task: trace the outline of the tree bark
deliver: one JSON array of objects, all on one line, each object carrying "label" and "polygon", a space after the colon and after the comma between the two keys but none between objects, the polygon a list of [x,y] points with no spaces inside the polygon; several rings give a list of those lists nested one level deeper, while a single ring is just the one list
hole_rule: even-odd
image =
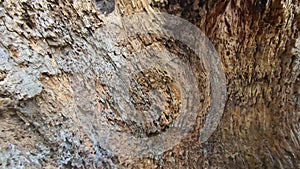
[{"label": "tree bark", "polygon": [[[300,40],[299,36],[300,20],[300,2],[295,0],[245,0],[213,0],[209,1],[195,0],[160,0],[115,0],[92,1],[86,0],[44,0],[30,1],[5,0],[0,2],[0,125],[0,166],[4,168],[222,168],[300,168]],[[130,55],[138,50],[152,47],[165,48],[179,56],[182,62],[187,61],[195,75],[197,85],[190,88],[199,90],[203,98],[200,103],[192,104],[200,108],[192,128],[175,146],[159,154],[152,154],[148,156],[139,156],[124,149],[125,156],[121,156],[108,148],[121,143],[122,139],[105,143],[101,130],[106,128],[99,119],[106,119],[111,126],[118,128],[118,132],[128,133],[137,137],[151,137],[165,132],[180,116],[179,105],[169,100],[184,101],[179,91],[186,86],[181,86],[162,70],[154,68],[136,73],[131,80],[133,86],[139,86],[160,91],[166,98],[158,107],[165,107],[165,111],[160,115],[157,121],[149,122],[147,118],[140,126],[126,119],[117,109],[124,106],[122,102],[117,103],[111,97],[122,97],[122,91],[112,91],[119,77],[118,70],[120,64],[135,67]],[[201,60],[197,60],[195,54],[174,39],[155,34],[139,35],[125,39],[116,44],[110,37],[119,38],[122,33],[118,34],[105,26],[119,21],[112,16],[126,17],[139,12],[165,12],[185,19],[198,27],[212,42],[224,67],[227,91],[225,108],[218,127],[207,141],[200,143],[199,138],[205,115],[211,105],[207,70]],[[135,104],[135,109],[148,111],[152,104],[144,98],[150,96],[146,93],[140,94],[137,87],[128,88],[130,97]],[[147,65],[148,60],[144,60],[142,64]],[[161,98],[155,98],[159,104]]]}]

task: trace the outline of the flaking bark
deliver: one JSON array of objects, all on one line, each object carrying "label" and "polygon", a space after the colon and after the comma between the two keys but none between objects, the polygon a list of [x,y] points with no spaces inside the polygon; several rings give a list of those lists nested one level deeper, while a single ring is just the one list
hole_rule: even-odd
[{"label": "flaking bark", "polygon": [[[238,0],[229,1],[215,0],[211,1],[195,0],[171,0],[167,1],[133,0],[99,1],[78,0],[68,1],[41,0],[31,1],[4,0],[0,2],[0,125],[0,166],[4,168],[58,168],[217,168],[300,168],[300,40],[299,36],[300,18],[300,1],[265,0],[261,1],[248,0],[244,1]],[[216,48],[224,66],[227,83],[227,101],[223,116],[217,130],[207,142],[200,144],[198,140],[200,129],[196,127],[187,137],[171,150],[158,157],[138,159],[123,158],[114,155],[99,145],[93,135],[85,130],[79,116],[73,111],[78,105],[76,98],[90,95],[74,91],[77,85],[81,87],[87,85],[80,83],[80,77],[90,79],[96,78],[93,71],[90,77],[83,76],[83,72],[90,66],[103,77],[108,76],[103,67],[114,70],[115,64],[110,57],[113,52],[107,50],[106,36],[98,32],[109,21],[111,15],[124,16],[143,11],[150,13],[157,11],[167,12],[184,18],[196,25],[208,36]],[[134,42],[147,46],[154,44],[163,45],[167,43],[171,51],[181,53],[176,43],[167,41],[155,34],[126,41],[123,46],[134,51]],[[88,86],[98,98],[92,104],[97,104],[100,111],[112,105],[103,85],[98,83]],[[111,117],[114,123],[123,122],[117,117]],[[209,102],[204,102],[203,109],[207,108]],[[200,65],[195,71],[203,71]],[[85,113],[84,105],[79,106]],[[196,122],[201,123],[200,116]],[[199,85],[198,88],[207,88]],[[130,124],[125,122],[124,126]]]}]

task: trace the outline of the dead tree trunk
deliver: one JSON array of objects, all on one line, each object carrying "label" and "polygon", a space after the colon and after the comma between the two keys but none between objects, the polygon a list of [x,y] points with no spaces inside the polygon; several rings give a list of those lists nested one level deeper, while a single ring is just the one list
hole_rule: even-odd
[{"label": "dead tree trunk", "polygon": [[[0,166],[4,168],[183,168],[300,168],[300,40],[299,36],[300,18],[300,3],[296,0],[261,0],[231,1],[213,0],[209,1],[197,0],[160,0],[103,0],[99,1],[81,0],[54,1],[36,0],[5,0],[0,2],[0,124]],[[153,14],[159,11],[182,17],[198,27],[211,40],[217,51],[225,72],[227,93],[225,108],[218,127],[207,141],[199,143],[199,136],[208,111],[212,105],[210,101],[211,94],[207,70],[203,64],[188,47],[173,39],[154,33],[133,36],[123,39],[117,43],[109,37],[118,38],[122,36],[122,30],[115,35],[114,23],[120,22],[113,16],[123,17],[142,12]],[[166,133],[180,116],[180,108],[185,102],[199,109],[188,132],[177,144],[166,150],[162,147],[149,147],[144,149],[143,144],[136,143],[136,150],[122,149],[118,153],[111,151],[136,141],[120,137],[125,133],[141,140]],[[195,80],[184,77],[181,82],[177,82],[164,70],[151,64],[147,53],[136,63],[132,54],[138,50],[154,48],[164,48],[180,57],[178,64],[185,62],[195,74]],[[157,103],[155,109],[164,111],[158,115],[141,116],[141,124],[130,120],[131,111],[122,100],[124,91],[128,91],[129,100],[124,100],[133,103],[135,109],[145,113],[153,109],[150,97]],[[123,76],[120,68],[120,64],[131,67],[142,65],[149,68],[136,73],[131,77]],[[193,102],[193,97],[186,99],[182,94],[182,90],[199,91],[200,102]],[[129,88],[123,91],[120,87],[129,78],[130,83]],[[166,137],[168,143],[181,136],[174,132],[172,137]],[[149,149],[151,153],[146,156],[140,156],[134,153],[139,152],[147,154]],[[152,90],[157,91],[161,97],[151,95]],[[180,85],[191,81],[188,87]],[[112,126],[116,133],[110,133]],[[172,71],[177,72],[175,64]],[[113,27],[106,27],[109,23]]]}]

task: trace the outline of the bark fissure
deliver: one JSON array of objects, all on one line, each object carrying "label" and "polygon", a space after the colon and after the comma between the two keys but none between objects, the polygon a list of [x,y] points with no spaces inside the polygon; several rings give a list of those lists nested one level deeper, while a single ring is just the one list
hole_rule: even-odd
[{"label": "bark fissure", "polygon": [[[21,164],[28,168],[55,167],[78,168],[203,168],[207,167],[236,168],[300,168],[300,148],[300,40],[299,36],[300,20],[300,3],[296,1],[266,0],[261,1],[247,0],[210,1],[194,0],[183,1],[179,0],[115,0],[91,1],[87,0],[49,1],[26,1],[6,0],[0,2],[0,80],[0,117],[3,128],[0,132],[0,166],[14,168]],[[173,82],[164,82],[167,87],[158,87],[144,81],[151,81],[152,75],[137,74],[135,86],[131,88],[131,95],[137,109],[148,110],[151,104],[147,102],[148,90],[156,89],[168,99],[155,98],[168,104],[162,105],[170,108],[151,122],[142,124],[124,120],[122,112],[118,112],[119,103],[115,103],[112,98],[113,93],[110,84],[105,84],[119,68],[119,61],[130,62],[130,54],[154,47],[166,48],[169,52],[177,54],[182,61],[190,65],[197,79],[198,88],[202,96],[195,125],[185,138],[174,147],[158,156],[137,159],[120,157],[99,144],[96,124],[90,124],[82,120],[83,117],[94,117],[90,120],[100,119],[107,115],[111,126],[122,129],[142,137],[154,137],[166,131],[178,117],[177,105],[170,101],[183,99],[175,96],[177,89],[169,87]],[[210,105],[207,78],[208,74],[202,62],[196,59],[193,52],[179,42],[154,34],[141,35],[116,43],[112,38],[120,39],[111,31],[103,30],[109,22],[114,21],[112,16],[125,16],[144,11],[151,13],[157,11],[166,12],[185,18],[198,27],[208,36],[217,50],[224,67],[227,83],[227,98],[225,110],[218,128],[207,142],[200,144],[198,138]],[[163,76],[155,80],[162,83]],[[91,125],[88,131],[86,125]],[[90,107],[97,109],[93,112]],[[135,63],[128,63],[129,67]]]}]

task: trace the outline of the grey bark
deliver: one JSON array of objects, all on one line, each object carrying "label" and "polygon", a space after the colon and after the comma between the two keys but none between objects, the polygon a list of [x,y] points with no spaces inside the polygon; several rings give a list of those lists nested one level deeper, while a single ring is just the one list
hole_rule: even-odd
[{"label": "grey bark", "polygon": [[[300,168],[300,41],[299,37],[300,17],[299,2],[274,0],[258,1],[218,1],[204,1],[200,0],[190,1],[171,0],[167,1],[126,0],[110,1],[65,1],[43,0],[29,1],[5,0],[0,2],[0,125],[0,167],[5,168],[172,168]],[[104,114],[116,125],[125,131],[134,134],[141,128],[127,127],[133,124],[124,120],[119,116],[107,111],[117,105],[111,99],[106,85],[99,82],[108,80],[118,65],[118,47],[112,47],[109,31],[104,33],[102,29],[110,21],[112,15],[124,16],[142,11],[150,12],[161,11],[183,17],[199,27],[210,39],[216,48],[225,69],[227,84],[227,101],[223,116],[217,129],[206,143],[198,143],[202,117],[198,116],[196,124],[191,132],[178,145],[158,156],[137,159],[129,157],[121,157],[100,146],[97,134],[88,120],[82,121],[83,117],[103,118]],[[164,45],[175,53],[183,53],[183,57],[193,54],[182,50],[176,42],[169,41],[156,35],[129,38],[119,45],[129,51],[135,51],[135,46]],[[161,132],[177,116],[173,114],[171,120],[159,123]],[[148,134],[157,129],[146,125],[142,132]],[[91,114],[90,107],[97,109],[101,114]],[[194,71],[203,72],[205,68],[193,66]],[[209,106],[209,101],[203,101],[203,111]],[[207,89],[205,85],[198,85],[198,89]],[[202,92],[205,97],[209,97],[209,93]],[[205,77],[199,81],[206,83]],[[176,105],[171,109],[176,113]],[[202,65],[196,61],[193,65]],[[161,72],[154,70],[154,75]],[[162,73],[160,77],[166,77]],[[176,89],[170,91],[175,93]]]}]

